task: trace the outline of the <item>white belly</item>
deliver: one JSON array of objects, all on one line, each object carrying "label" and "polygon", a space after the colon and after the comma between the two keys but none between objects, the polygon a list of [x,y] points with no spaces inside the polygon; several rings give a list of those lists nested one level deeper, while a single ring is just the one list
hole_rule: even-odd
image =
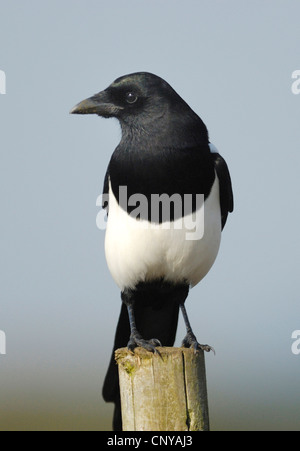
[{"label": "white belly", "polygon": [[196,285],[207,273],[215,261],[219,248],[221,236],[221,218],[219,196],[219,184],[217,176],[212,189],[204,205],[204,218],[201,211],[198,211],[197,235],[203,237],[200,239],[187,239],[188,235],[191,238],[191,222],[179,219],[167,224],[152,225],[146,221],[136,219],[128,215],[118,204],[110,186],[109,193],[109,211],[105,241],[105,250],[107,263],[112,276],[122,291],[125,288],[134,288],[139,282],[162,278],[170,282],[178,283],[187,282],[192,286]]}]

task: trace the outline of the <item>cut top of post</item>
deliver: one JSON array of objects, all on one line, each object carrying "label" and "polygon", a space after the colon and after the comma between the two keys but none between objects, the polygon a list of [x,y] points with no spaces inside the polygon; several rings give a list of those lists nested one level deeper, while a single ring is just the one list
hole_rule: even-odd
[{"label": "cut top of post", "polygon": [[118,364],[119,372],[123,428],[124,431],[209,431],[209,424],[204,352],[200,351],[195,352],[191,349],[184,348],[158,347],[159,354],[154,354],[141,348],[136,348],[134,353],[125,348],[120,349],[116,351],[116,360]]}]

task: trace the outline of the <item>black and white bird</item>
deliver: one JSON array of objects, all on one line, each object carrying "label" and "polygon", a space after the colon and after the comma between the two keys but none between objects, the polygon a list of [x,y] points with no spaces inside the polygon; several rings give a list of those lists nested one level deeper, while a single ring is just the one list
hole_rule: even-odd
[{"label": "black and white bird", "polygon": [[[122,306],[115,337],[114,350],[126,346],[133,350],[137,345],[155,353],[158,346],[174,346],[179,310],[182,311],[187,331],[182,346],[209,351],[212,347],[199,344],[191,328],[185,308],[185,302],[190,288],[198,284],[211,268],[218,253],[221,236],[229,212],[233,212],[233,196],[230,175],[226,163],[217,150],[209,141],[207,128],[200,118],[165,80],[151,73],[140,72],[123,76],[117,79],[105,90],[79,103],[70,112],[74,114],[96,114],[105,118],[116,117],[121,125],[122,137],[110,160],[104,183],[104,206],[108,213],[105,241],[105,250],[108,267],[121,292]],[[120,398],[117,368],[113,353],[103,387],[103,395],[106,402],[115,402],[114,430],[121,430]],[[198,233],[191,236],[192,225]],[[154,194],[160,202],[152,203]],[[168,206],[169,210],[165,216],[163,209]],[[176,198],[182,201],[174,207]],[[163,205],[162,199],[170,200]],[[199,204],[197,194],[203,201]],[[139,206],[139,215],[134,214]]]}]

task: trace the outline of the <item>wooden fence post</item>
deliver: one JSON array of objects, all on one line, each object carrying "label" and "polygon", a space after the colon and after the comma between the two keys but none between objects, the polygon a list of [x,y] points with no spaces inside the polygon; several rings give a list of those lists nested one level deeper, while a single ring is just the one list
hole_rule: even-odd
[{"label": "wooden fence post", "polygon": [[134,353],[125,348],[116,350],[116,360],[118,364],[119,372],[122,411],[123,431],[209,431],[209,423],[206,380],[204,353],[202,350],[196,353],[191,349],[183,348],[162,347],[158,348],[160,355],[151,353],[141,348],[136,348]]}]

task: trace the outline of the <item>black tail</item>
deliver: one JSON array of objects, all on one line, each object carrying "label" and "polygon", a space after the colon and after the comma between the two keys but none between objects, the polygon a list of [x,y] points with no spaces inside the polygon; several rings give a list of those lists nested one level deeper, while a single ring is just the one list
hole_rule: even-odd
[{"label": "black tail", "polygon": [[[175,340],[178,320],[179,306],[179,302],[184,302],[188,289],[186,286],[186,294],[182,295],[182,286],[174,286],[170,284],[145,284],[139,285],[135,293],[135,297],[134,310],[137,328],[142,337],[147,340],[152,338],[156,338],[161,342],[163,346],[173,346]],[[126,347],[130,337],[130,333],[129,320],[126,306],[123,303],[117,327],[113,351],[103,387],[103,397],[106,402],[115,402],[115,407],[113,425],[114,431],[122,431],[122,426],[118,371],[114,356],[115,350],[122,347]]]},{"label": "black tail", "polygon": [[111,358],[104,382],[102,394],[105,401],[108,402],[115,402],[115,407],[113,421],[113,431],[122,431],[122,422],[121,413],[120,398],[119,383],[118,370],[117,365],[115,361],[115,350],[122,347],[126,346],[129,340],[130,332],[129,321],[126,304],[122,304],[120,315],[116,331],[114,346]]}]

